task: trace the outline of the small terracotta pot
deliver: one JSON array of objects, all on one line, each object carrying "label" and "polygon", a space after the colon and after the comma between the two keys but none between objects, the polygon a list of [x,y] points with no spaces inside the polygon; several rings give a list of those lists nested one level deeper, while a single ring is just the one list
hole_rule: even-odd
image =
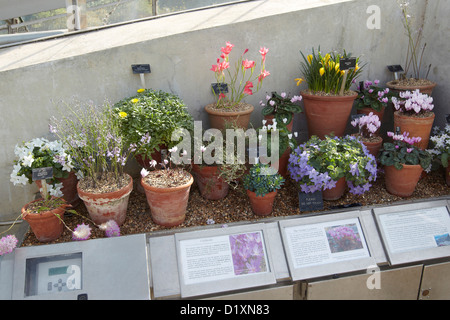
[{"label": "small terracotta pot", "polygon": [[[272,119],[273,121],[274,115],[272,114],[268,115],[265,115],[264,118],[267,122],[266,121],[266,125],[271,125],[273,124]],[[290,133],[291,131],[292,133],[294,118],[294,114],[292,114],[292,119],[290,123],[286,126]]]},{"label": "small terracotta pot", "polygon": [[337,200],[341,198],[345,192],[346,188],[346,182],[344,177],[337,181],[336,185],[334,188],[325,190],[322,191],[323,200],[332,201]]},{"label": "small terracotta pot", "polygon": [[217,104],[213,103],[204,107],[205,111],[209,114],[210,128],[215,128],[223,131],[226,127],[226,123],[236,124],[237,127],[246,130],[250,122],[250,117],[255,107],[247,103],[248,109],[241,111],[229,112],[216,109],[213,107]]},{"label": "small terracotta pot", "polygon": [[340,137],[344,135],[347,124],[353,105],[354,100],[357,98],[357,94],[345,96],[325,96],[313,95],[302,92],[301,94],[303,98],[304,108],[308,126],[308,131],[309,137],[315,135],[324,140],[325,135],[332,135]]},{"label": "small terracotta pot", "polygon": [[408,197],[412,195],[414,191],[421,176],[423,170],[420,165],[403,165],[403,167],[400,171],[393,166],[384,166],[385,174],[385,183],[387,191],[392,194],[397,196],[404,197]]},{"label": "small terracotta pot", "polygon": [[101,193],[103,194],[85,192],[77,185],[78,194],[83,201],[88,211],[91,218],[95,224],[99,225],[113,219],[119,226],[123,224],[125,220],[128,206],[129,196],[133,188],[133,181],[130,175],[126,175],[129,177],[130,181],[128,185],[117,191],[108,193]]},{"label": "small terracotta pot", "polygon": [[436,86],[438,84],[434,83],[433,83],[429,85],[419,86],[404,86],[396,84],[394,81],[391,81],[386,83],[387,87],[394,90],[398,92],[403,91],[414,91],[418,89],[422,94],[426,94],[430,96],[432,95],[433,90]]},{"label": "small terracotta pot", "polygon": [[31,202],[25,205],[21,210],[23,219],[28,222],[33,232],[37,239],[41,242],[48,242],[53,241],[59,238],[63,231],[63,223],[55,214],[59,215],[62,220],[64,217],[64,207],[57,208],[50,211],[46,211],[39,213],[30,213],[26,212],[26,210],[30,204],[39,201],[43,199],[39,199]]},{"label": "small terracotta pot", "polygon": [[273,205],[275,198],[277,194],[277,191],[274,191],[267,194],[263,196],[256,196],[256,193],[249,190],[246,190],[251,206],[252,210],[255,215],[262,216],[266,216],[271,214],[273,209]]},{"label": "small terracotta pot", "polygon": [[[63,194],[63,199],[74,208],[78,206],[81,202],[81,200],[78,195],[77,188],[78,179],[77,178],[74,172],[70,172],[68,177],[59,179],[58,178],[59,182],[63,184],[63,188],[62,186],[61,191]],[[42,187],[41,182],[40,180],[36,180],[35,182],[39,189]]]},{"label": "small terracotta pot", "polygon": [[219,176],[219,166],[201,166],[193,164],[192,168],[195,178],[196,183],[199,188],[200,193],[205,199],[212,200],[217,200],[222,199],[226,197],[229,191],[229,187],[228,183],[224,182]]},{"label": "small terracotta pot", "polygon": [[177,226],[184,222],[189,198],[190,188],[194,180],[191,174],[191,177],[188,183],[181,186],[169,188],[159,188],[151,186],[141,179],[141,184],[145,191],[147,201],[149,205],[153,221],[159,225],[169,227]]},{"label": "small terracotta pot", "polygon": [[416,145],[423,150],[428,148],[429,140],[435,117],[434,112],[431,116],[422,118],[409,116],[402,113],[397,110],[394,114],[394,128],[400,127],[401,133],[405,132],[409,132],[409,137],[420,137],[423,139]]},{"label": "small terracotta pot", "polygon": [[383,142],[383,139],[380,137],[378,137],[378,140],[373,142],[365,141],[363,141],[363,143],[367,148],[370,154],[371,154],[376,158],[377,158]]}]

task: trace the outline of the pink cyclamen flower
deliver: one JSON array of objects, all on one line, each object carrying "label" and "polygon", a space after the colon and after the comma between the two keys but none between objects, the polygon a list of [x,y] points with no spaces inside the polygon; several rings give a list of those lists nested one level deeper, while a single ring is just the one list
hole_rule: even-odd
[{"label": "pink cyclamen flower", "polygon": [[74,230],[72,234],[72,240],[75,240],[80,241],[89,239],[89,238],[91,234],[91,228],[83,223],[84,224],[79,224]]},{"label": "pink cyclamen flower", "polygon": [[253,83],[249,81],[248,80],[244,88],[244,93],[248,94],[249,95],[253,95],[253,93],[251,89],[253,88]]},{"label": "pink cyclamen flower", "polygon": [[13,235],[7,235],[9,236],[2,237],[0,240],[0,256],[3,255],[10,253],[15,249],[18,241],[16,237]]}]

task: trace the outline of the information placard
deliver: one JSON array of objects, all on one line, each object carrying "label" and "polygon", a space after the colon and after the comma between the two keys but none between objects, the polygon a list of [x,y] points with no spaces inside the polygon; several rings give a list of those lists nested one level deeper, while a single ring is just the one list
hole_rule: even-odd
[{"label": "information placard", "polygon": [[383,242],[391,264],[397,264],[443,257],[450,255],[450,217],[448,208],[445,202],[432,202],[413,205],[397,206],[388,211],[380,209],[373,210],[381,233]]},{"label": "information placard", "polygon": [[367,241],[365,229],[360,218],[360,211],[309,217],[285,221],[280,221],[280,227],[291,276],[294,280],[302,280],[322,276],[333,275],[339,273],[363,270],[376,264],[375,260],[372,256],[370,246]]},{"label": "information placard", "polygon": [[187,297],[239,289],[275,283],[276,282],[271,265],[270,253],[264,232],[265,228],[261,223],[257,225],[199,231],[188,233],[175,234],[176,241],[180,284],[182,297]]}]

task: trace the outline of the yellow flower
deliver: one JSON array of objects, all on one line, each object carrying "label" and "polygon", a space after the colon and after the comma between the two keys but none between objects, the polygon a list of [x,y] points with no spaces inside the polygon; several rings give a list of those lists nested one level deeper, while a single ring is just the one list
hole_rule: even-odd
[{"label": "yellow flower", "polygon": [[342,71],[341,69],[340,74],[342,77],[345,73],[345,71],[343,70]]},{"label": "yellow flower", "polygon": [[326,53],[328,54],[326,54],[324,60],[325,58],[325,63],[327,63],[330,59],[330,54]]},{"label": "yellow flower", "polygon": [[136,103],[140,100],[136,98],[134,99],[132,99],[131,101],[132,103]]},{"label": "yellow flower", "polygon": [[310,64],[312,63],[313,55],[311,54],[307,56],[307,59]]},{"label": "yellow flower", "polygon": [[297,82],[297,86],[298,86],[305,80],[302,78],[295,78],[297,79],[293,79]]},{"label": "yellow flower", "polygon": [[119,116],[122,118],[125,118],[127,115],[127,113],[122,111],[123,112],[119,112]]},{"label": "yellow flower", "polygon": [[335,67],[335,71],[339,71],[340,67],[340,65],[338,62]]},{"label": "yellow flower", "polygon": [[358,64],[356,64],[355,70],[356,72],[359,68]]},{"label": "yellow flower", "polygon": [[137,93],[141,93],[145,91],[146,90],[142,88],[140,89],[139,90],[138,88]]},{"label": "yellow flower", "polygon": [[322,75],[323,77],[324,72],[325,74],[325,70],[322,66],[322,68],[320,68],[319,72],[321,77]]}]

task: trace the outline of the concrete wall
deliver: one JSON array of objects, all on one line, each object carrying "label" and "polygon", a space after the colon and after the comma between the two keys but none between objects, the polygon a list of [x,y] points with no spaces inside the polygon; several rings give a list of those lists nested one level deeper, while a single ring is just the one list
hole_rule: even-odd
[{"label": "concrete wall", "polygon": [[[400,20],[401,12],[394,0],[265,0],[215,8],[171,16],[29,44],[0,49],[0,105],[2,112],[0,119],[0,139],[3,151],[0,155],[0,177],[3,182],[0,187],[0,221],[16,216],[37,190],[34,186],[20,187],[8,182],[14,159],[14,145],[21,141],[43,136],[48,137],[48,120],[57,111],[51,101],[69,100],[74,96],[84,101],[91,100],[100,104],[106,98],[113,102],[134,94],[141,87],[139,75],[132,75],[131,64],[150,63],[153,72],[146,76],[147,87],[169,91],[179,95],[184,100],[195,119],[203,121],[205,129],[209,125],[203,107],[214,100],[209,86],[214,80],[213,72],[209,71],[227,40],[235,45],[235,54],[248,48],[250,57],[258,58],[260,45],[268,47],[267,68],[272,74],[266,80],[261,91],[246,101],[257,106],[267,92],[284,90],[297,95],[299,91],[293,79],[300,76],[300,50],[308,53],[314,47],[321,46],[322,51],[345,49],[355,55],[361,55],[367,65],[360,79],[380,79],[382,84],[393,78],[385,66],[393,64],[404,64],[407,40]],[[435,124],[444,125],[443,115],[450,112],[447,102],[450,96],[446,89],[450,66],[445,64],[449,51],[447,36],[450,30],[447,15],[450,10],[450,2],[437,0],[419,1],[411,1],[414,15],[425,17],[425,33],[428,38],[427,61],[435,66],[428,77],[439,84],[435,92],[437,120]],[[371,16],[366,11],[371,4],[380,7],[381,29],[367,29],[367,19]],[[306,139],[306,120],[300,113],[295,119],[294,131],[300,131],[300,139]],[[258,106],[252,116],[252,122],[258,126],[262,117]]]}]

